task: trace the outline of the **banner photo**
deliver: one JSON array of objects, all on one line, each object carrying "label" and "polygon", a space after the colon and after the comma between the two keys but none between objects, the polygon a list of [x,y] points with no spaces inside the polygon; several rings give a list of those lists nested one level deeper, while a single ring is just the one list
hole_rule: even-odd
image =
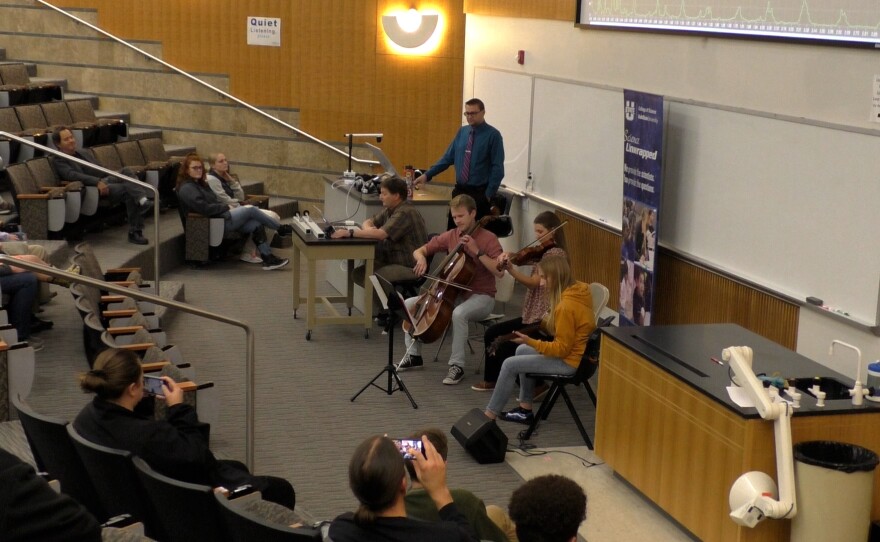
[{"label": "banner photo", "polygon": [[624,90],[624,131],[623,204],[619,315],[619,325],[650,325],[652,312],[656,302],[655,279],[657,269],[655,264],[661,195],[661,177],[664,121],[662,96],[628,90]]}]

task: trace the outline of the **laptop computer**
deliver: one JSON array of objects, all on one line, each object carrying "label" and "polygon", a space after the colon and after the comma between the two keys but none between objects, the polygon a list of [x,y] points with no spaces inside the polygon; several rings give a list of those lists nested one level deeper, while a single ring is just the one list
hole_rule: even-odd
[{"label": "laptop computer", "polygon": [[379,162],[385,171],[393,175],[398,175],[398,171],[384,152],[378,147],[369,143],[364,144],[371,149],[374,155]]}]

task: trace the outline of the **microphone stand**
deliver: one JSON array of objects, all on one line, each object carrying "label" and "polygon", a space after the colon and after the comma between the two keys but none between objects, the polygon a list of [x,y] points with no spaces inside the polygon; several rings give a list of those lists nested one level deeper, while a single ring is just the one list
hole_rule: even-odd
[{"label": "microphone stand", "polygon": [[[399,296],[395,295],[388,296],[387,307],[389,314],[386,326],[386,330],[388,337],[388,354],[386,366],[369,382],[365,385],[350,399],[353,403],[368,387],[373,386],[385,392],[386,394],[391,395],[396,391],[401,391],[406,395],[414,409],[419,408],[411,394],[399,376],[396,365],[393,360],[394,330],[400,323],[401,319],[398,313],[406,308],[402,306]],[[385,387],[375,383],[387,372],[387,382]]]}]

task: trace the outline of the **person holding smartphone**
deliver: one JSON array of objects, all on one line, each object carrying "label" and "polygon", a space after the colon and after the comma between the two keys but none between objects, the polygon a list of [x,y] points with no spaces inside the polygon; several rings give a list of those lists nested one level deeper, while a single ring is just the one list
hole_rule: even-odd
[{"label": "person holding smartphone", "polygon": [[80,375],[80,387],[85,391],[96,395],[93,401],[85,406],[73,422],[75,429],[85,438],[100,445],[127,450],[143,459],[158,472],[180,481],[225,488],[231,491],[243,485],[251,485],[262,494],[262,498],[294,510],[296,492],[287,480],[277,477],[252,475],[243,464],[237,461],[216,459],[208,446],[210,426],[199,421],[195,409],[183,401],[183,389],[169,376],[162,376],[162,396],[167,406],[167,418],[161,421],[140,413],[138,407],[145,395],[144,376],[138,356],[132,350],[108,349],[97,356],[93,369]]},{"label": "person holding smartphone", "polygon": [[377,435],[366,439],[357,447],[349,463],[349,484],[360,505],[356,512],[343,514],[332,521],[327,536],[335,542],[370,542],[374,541],[419,542],[428,540],[435,542],[478,541],[475,533],[465,517],[457,508],[446,482],[446,463],[427,437],[422,437],[423,451],[408,448],[407,453],[413,457],[412,463],[424,488],[436,507],[441,521],[429,522],[408,518],[404,499],[407,489],[407,476],[402,452],[392,439]]}]

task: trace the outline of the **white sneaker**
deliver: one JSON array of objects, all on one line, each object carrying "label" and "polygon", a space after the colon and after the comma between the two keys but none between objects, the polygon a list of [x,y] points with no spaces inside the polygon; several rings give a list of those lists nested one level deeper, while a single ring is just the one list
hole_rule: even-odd
[{"label": "white sneaker", "polygon": [[253,263],[258,264],[263,262],[262,258],[255,252],[251,253],[242,253],[240,256],[240,260],[247,263]]}]

